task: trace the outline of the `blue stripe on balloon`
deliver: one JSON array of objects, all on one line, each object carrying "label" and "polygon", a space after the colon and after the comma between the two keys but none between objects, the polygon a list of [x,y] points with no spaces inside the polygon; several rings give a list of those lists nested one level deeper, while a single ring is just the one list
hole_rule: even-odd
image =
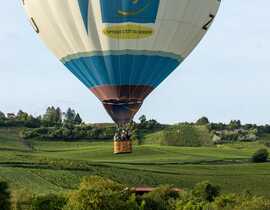
[{"label": "blue stripe on balloon", "polygon": [[182,62],[178,59],[156,55],[133,55],[125,54],[123,55],[97,55],[86,57],[75,58],[69,60],[64,63],[67,68],[88,88],[106,85],[146,85],[156,87]]},{"label": "blue stripe on balloon", "polygon": [[84,23],[87,33],[88,31],[88,14],[89,0],[78,0],[79,5],[81,13]]}]

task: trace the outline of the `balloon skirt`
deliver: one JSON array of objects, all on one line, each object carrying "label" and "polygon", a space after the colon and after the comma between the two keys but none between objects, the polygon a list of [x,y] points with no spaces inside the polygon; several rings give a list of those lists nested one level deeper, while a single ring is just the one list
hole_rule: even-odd
[{"label": "balloon skirt", "polygon": [[128,153],[132,153],[132,141],[128,140],[126,141],[114,141],[114,154],[121,154]]}]

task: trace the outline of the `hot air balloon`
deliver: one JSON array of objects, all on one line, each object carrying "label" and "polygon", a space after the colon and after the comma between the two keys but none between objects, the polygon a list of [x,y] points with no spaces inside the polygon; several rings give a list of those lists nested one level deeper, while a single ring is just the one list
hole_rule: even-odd
[{"label": "hot air balloon", "polygon": [[[208,30],[214,19],[218,10],[221,0],[23,0],[23,6],[35,31],[57,57],[88,89],[94,93],[104,106],[108,113],[118,126],[122,128],[131,121],[142,105],[146,97],[179,66],[195,47]],[[115,153],[131,152],[131,144],[128,135],[122,133],[115,136]]]}]

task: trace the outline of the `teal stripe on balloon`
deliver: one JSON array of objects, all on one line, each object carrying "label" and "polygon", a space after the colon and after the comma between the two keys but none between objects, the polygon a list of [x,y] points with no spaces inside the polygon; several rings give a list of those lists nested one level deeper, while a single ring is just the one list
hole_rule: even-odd
[{"label": "teal stripe on balloon", "polygon": [[83,19],[86,31],[88,32],[88,16],[89,0],[78,0],[79,5],[80,9],[81,15]]},{"label": "teal stripe on balloon", "polygon": [[169,57],[165,57],[157,55],[140,55],[125,54],[121,55],[96,55],[87,57],[83,57],[71,59],[63,63],[87,88],[91,88],[106,85],[145,85],[150,86],[154,88],[158,86],[170,73],[174,71],[181,62],[179,59]]}]

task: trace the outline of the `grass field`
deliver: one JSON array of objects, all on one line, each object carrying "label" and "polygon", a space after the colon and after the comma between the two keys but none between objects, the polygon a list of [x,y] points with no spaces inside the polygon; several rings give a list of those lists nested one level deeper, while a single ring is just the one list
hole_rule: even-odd
[{"label": "grass field", "polygon": [[187,189],[192,187],[197,183],[201,181],[207,180],[220,185],[225,192],[240,192],[248,190],[256,194],[270,196],[270,163],[258,164],[250,163],[249,158],[256,149],[264,147],[260,142],[249,143],[241,143],[221,146],[219,147],[200,147],[196,148],[186,147],[159,146],[153,142],[153,135],[149,137],[152,143],[134,147],[134,153],[123,155],[112,155],[112,142],[108,141],[100,142],[88,142],[84,141],[76,142],[57,142],[35,141],[32,142],[34,149],[33,151],[19,138],[18,129],[0,129],[0,179],[8,181],[14,190],[23,189],[27,189],[37,193],[60,192],[75,189],[83,176],[100,175],[126,184],[130,186],[154,186],[162,184],[173,184],[181,188]]}]

